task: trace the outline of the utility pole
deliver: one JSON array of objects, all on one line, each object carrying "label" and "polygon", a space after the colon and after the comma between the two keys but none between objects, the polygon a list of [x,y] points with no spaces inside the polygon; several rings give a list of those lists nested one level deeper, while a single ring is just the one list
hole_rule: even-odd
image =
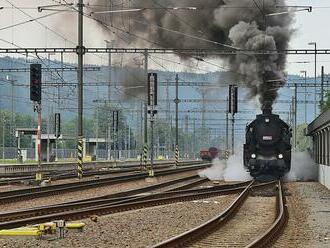
[{"label": "utility pole", "polygon": [[228,98],[227,96],[227,100],[226,109],[227,107],[226,114],[226,149],[228,152],[229,148],[229,112],[228,108],[230,103],[229,102]]},{"label": "utility pole", "polygon": [[178,134],[178,118],[179,106],[178,106],[180,101],[179,98],[178,94],[178,90],[179,78],[177,73],[176,76],[175,80],[176,84],[176,97],[174,101],[176,106],[176,110],[175,125],[175,159],[175,166],[178,166],[179,155],[179,151]]},{"label": "utility pole", "polygon": [[5,117],[3,113],[2,122],[3,122],[2,125],[2,158],[4,162],[5,159],[5,125],[6,121],[5,123]]},{"label": "utility pole", "polygon": [[314,45],[315,52],[314,63],[314,85],[315,83],[314,90],[314,102],[315,100],[314,107],[314,116],[316,119],[317,113],[317,106],[316,102],[317,88],[317,43],[315,42],[311,42],[307,44],[310,45]]},{"label": "utility pole", "polygon": [[46,128],[47,132],[47,139],[46,154],[46,161],[49,162],[50,160],[49,161],[50,155],[50,136],[49,138],[50,132],[50,112],[51,112],[50,110],[50,106],[48,106],[48,111],[46,112],[48,112]]},{"label": "utility pole", "polygon": [[303,73],[304,73],[304,85],[305,83],[304,92],[305,90],[304,95],[304,101],[305,99],[304,106],[304,119],[305,121],[303,122],[307,123],[307,84],[306,86],[307,82],[307,71],[305,70],[300,72]]},{"label": "utility pole", "polygon": [[[111,91],[112,75],[112,55],[110,51],[108,54],[108,100],[110,104],[111,95]],[[111,48],[113,43],[112,41],[105,40],[106,44],[106,46],[107,48]]]},{"label": "utility pole", "polygon": [[77,74],[78,80],[78,138],[77,153],[78,157],[77,174],[79,179],[82,179],[83,175],[83,119],[83,57],[85,52],[85,48],[83,45],[83,9],[84,5],[83,0],[79,0],[78,5],[78,44],[77,48],[78,62],[78,70]]},{"label": "utility pole", "polygon": [[202,95],[202,129],[204,133],[205,125],[205,118],[206,102],[205,97],[206,93],[204,89],[203,88],[201,93]]},{"label": "utility pole", "polygon": [[132,157],[131,156],[131,128],[129,124],[128,129],[128,158]]},{"label": "utility pole", "polygon": [[[98,155],[99,143],[99,104],[97,101],[96,106],[96,130],[95,128],[96,136],[96,141],[95,156],[96,160],[98,159]],[[97,85],[96,89],[97,93],[97,100],[99,97],[99,88]]]},{"label": "utility pole", "polygon": [[297,85],[295,82],[294,93],[294,146],[296,149],[297,143]]},{"label": "utility pole", "polygon": [[[60,82],[61,81],[57,80],[57,110],[55,114],[55,122],[56,120],[56,116],[59,115],[60,115],[60,106],[61,108],[60,99]],[[55,139],[55,160],[57,163],[58,159],[58,140],[59,136],[56,136]],[[63,51],[60,56],[61,60],[61,78],[62,80],[64,79],[64,75],[63,58]],[[56,127],[55,128],[56,130]]]},{"label": "utility pole", "polygon": [[[147,167],[147,163],[148,145],[148,135],[147,130],[148,126],[147,119],[148,118],[147,114],[148,110],[147,105],[147,93],[146,95],[144,105],[144,150],[143,148],[144,156],[144,166]],[[145,50],[144,57],[144,70],[145,78],[148,79],[148,52],[149,51]]]},{"label": "utility pole", "polygon": [[119,112],[118,110],[114,110],[113,112],[112,110],[112,123],[113,131],[112,129],[113,137],[113,143],[114,159],[116,163],[117,157],[119,160],[119,154],[118,147],[119,149],[118,142],[118,135],[119,117]]},{"label": "utility pole", "polygon": [[189,154],[188,141],[188,133],[189,125],[188,121],[189,123],[189,119],[188,115],[185,115],[185,127],[184,142],[184,148],[185,146],[184,151],[186,156],[187,155]]},{"label": "utility pole", "polygon": [[149,171],[149,177],[153,177],[154,175],[154,169],[153,171],[154,163],[154,116],[157,111],[155,110],[155,106],[157,106],[157,74],[155,73],[148,73],[148,100],[150,119],[151,134],[150,141],[150,167],[148,171]]},{"label": "utility pole", "polygon": [[14,147],[15,145],[15,110],[14,100],[15,88],[15,82],[16,80],[11,79],[9,75],[8,76],[7,74],[6,79],[11,85],[11,115],[10,132],[10,145]]},{"label": "utility pole", "polygon": [[[112,72],[111,68],[112,64],[112,56],[110,51],[108,54],[108,99],[107,103],[109,104],[108,115],[108,121],[107,126],[108,124],[107,147],[107,159],[110,160],[111,160],[111,121],[110,123],[111,117],[111,111],[110,107],[111,99],[111,90],[112,76]],[[112,44],[112,42],[105,40],[107,49],[108,48],[111,48]]]},{"label": "utility pole", "polygon": [[[143,101],[141,101],[140,106],[140,111],[137,111],[137,120],[139,120],[139,114],[140,116],[140,125],[139,123],[140,130],[140,134],[139,139],[140,147],[144,146],[143,145],[143,137],[144,139],[143,134]],[[142,153],[141,155],[141,162],[142,160]]]},{"label": "utility pole", "polygon": [[235,136],[235,115],[233,112],[232,117],[232,154],[236,153],[234,151],[235,144],[234,146]]},{"label": "utility pole", "polygon": [[[169,120],[170,120],[170,107],[169,90],[169,79],[167,79],[166,82],[166,113],[166,119]],[[169,152],[171,149],[171,134],[165,136],[166,146],[166,153],[167,151],[166,157],[169,157]]]},{"label": "utility pole", "polygon": [[322,66],[321,69],[321,93],[320,106],[323,106],[324,98],[324,66]]},{"label": "utility pole", "polygon": [[195,133],[196,129],[195,117],[194,115],[193,126],[193,147],[192,145],[193,151],[193,157],[195,160],[196,145],[196,137]]}]

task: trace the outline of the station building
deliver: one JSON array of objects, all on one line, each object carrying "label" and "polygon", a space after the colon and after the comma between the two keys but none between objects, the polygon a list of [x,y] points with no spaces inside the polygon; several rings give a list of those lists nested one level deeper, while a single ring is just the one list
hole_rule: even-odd
[{"label": "station building", "polygon": [[313,157],[318,167],[318,176],[319,182],[325,186],[330,189],[330,130],[330,108],[318,117],[311,123],[309,125],[307,129],[307,135],[312,137],[313,143]]}]

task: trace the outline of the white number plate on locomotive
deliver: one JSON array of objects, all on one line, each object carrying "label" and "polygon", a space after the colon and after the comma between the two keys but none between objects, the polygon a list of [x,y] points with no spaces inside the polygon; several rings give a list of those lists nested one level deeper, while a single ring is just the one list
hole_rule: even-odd
[{"label": "white number plate on locomotive", "polygon": [[267,140],[266,141],[268,140],[272,140],[272,136],[263,136],[263,140]]}]

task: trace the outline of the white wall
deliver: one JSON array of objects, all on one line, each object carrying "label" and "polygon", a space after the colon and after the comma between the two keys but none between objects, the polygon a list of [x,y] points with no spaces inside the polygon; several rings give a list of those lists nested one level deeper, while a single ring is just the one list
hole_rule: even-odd
[{"label": "white wall", "polygon": [[329,189],[330,189],[330,166],[322,165],[320,163],[319,168],[318,178],[320,183],[324,185]]}]

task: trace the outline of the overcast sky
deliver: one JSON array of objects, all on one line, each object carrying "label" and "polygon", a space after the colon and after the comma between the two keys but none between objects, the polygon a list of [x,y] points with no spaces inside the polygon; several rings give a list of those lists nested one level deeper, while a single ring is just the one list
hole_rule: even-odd
[{"label": "overcast sky", "polygon": [[[62,46],[71,47],[75,46],[76,36],[76,18],[69,18],[69,15],[60,13],[53,16],[39,20],[53,29],[59,34],[63,34],[67,39],[60,38],[46,27],[34,22],[12,28],[1,30],[2,28],[19,22],[29,20],[28,16],[18,10],[5,8],[0,13],[0,47],[10,47],[13,46],[1,40],[2,39],[22,47],[60,47]],[[312,41],[317,42],[318,48],[330,48],[330,34],[328,25],[330,25],[330,0],[287,0],[288,5],[306,5],[314,7],[312,13],[304,12],[298,12],[296,15],[296,22],[295,24],[296,32],[290,43],[290,48],[295,49],[314,48],[307,44]],[[89,20],[85,20],[85,46],[104,47],[104,40],[111,37],[107,34]],[[314,72],[314,56],[289,56],[287,70],[291,74],[298,74],[302,70],[308,70],[308,75],[313,76]],[[42,5],[53,4],[53,1],[49,0],[38,1],[34,0],[9,0],[0,0],[0,6],[10,6],[9,2],[19,7],[34,7]],[[330,57],[318,55],[318,72],[319,74],[321,64],[325,66],[327,71],[327,67],[330,66]],[[106,59],[104,55],[102,60],[102,58],[95,56],[87,57],[87,62],[105,63]],[[25,12],[35,17],[52,13],[53,12],[46,12],[38,13],[36,9],[29,10],[24,8]],[[167,68],[174,70],[178,65],[168,65]],[[306,61],[309,63],[294,63],[299,61]],[[211,65],[203,65],[206,67]],[[217,68],[209,68],[214,70]]]}]

